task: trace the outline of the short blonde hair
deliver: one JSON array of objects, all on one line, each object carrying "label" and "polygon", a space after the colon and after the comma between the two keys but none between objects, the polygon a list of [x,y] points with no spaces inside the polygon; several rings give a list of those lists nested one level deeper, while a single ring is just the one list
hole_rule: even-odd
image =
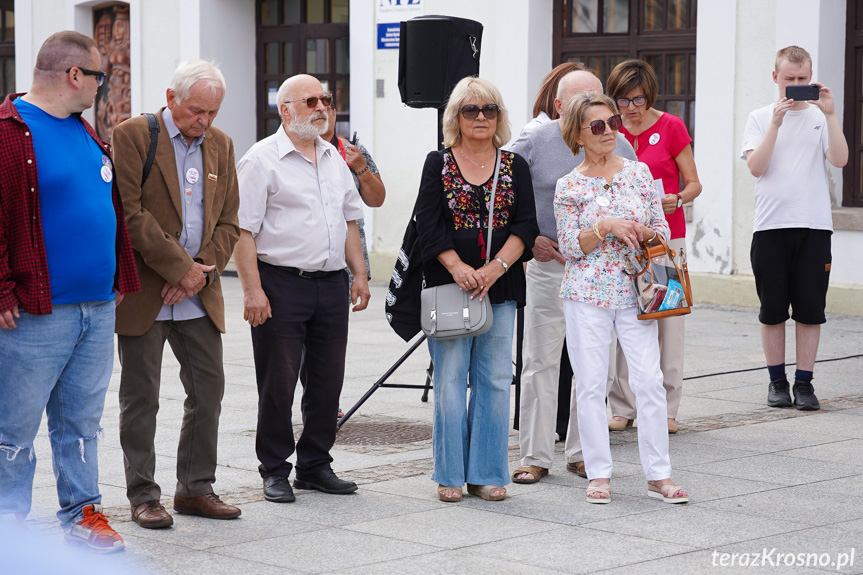
[{"label": "short blonde hair", "polygon": [[573,156],[577,155],[581,150],[581,146],[578,142],[581,132],[585,127],[585,119],[588,109],[594,106],[607,106],[615,114],[620,113],[614,99],[604,94],[594,93],[575,95],[568,103],[560,126],[563,139],[572,152]]},{"label": "short blonde hair", "polygon": [[791,45],[777,51],[775,63],[775,71],[777,71],[782,60],[786,60],[792,64],[801,65],[808,61],[812,67],[812,58],[808,51],[796,45]]},{"label": "short blonde hair", "polygon": [[510,140],[511,132],[507,111],[503,104],[500,92],[491,82],[477,77],[466,77],[457,83],[451,94],[443,115],[443,144],[447,147],[454,147],[461,144],[461,135],[459,125],[459,111],[465,101],[472,97],[480,102],[496,104],[499,109],[496,121],[496,131],[493,138],[493,146],[498,149]]}]

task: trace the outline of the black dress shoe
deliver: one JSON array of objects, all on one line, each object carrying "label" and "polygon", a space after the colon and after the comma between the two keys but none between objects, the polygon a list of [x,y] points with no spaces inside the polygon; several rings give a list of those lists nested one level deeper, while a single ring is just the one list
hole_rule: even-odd
[{"label": "black dress shoe", "polygon": [[820,405],[818,400],[814,393],[814,389],[813,384],[796,381],[793,387],[794,397],[794,407],[799,410],[806,411],[814,411],[820,409]]},{"label": "black dress shoe", "polygon": [[348,494],[354,492],[358,489],[356,483],[343,480],[338,478],[332,469],[326,468],[313,473],[305,474],[297,473],[297,477],[294,481],[294,487],[298,489],[312,489],[332,494]]},{"label": "black dress shoe", "polygon": [[792,402],[789,390],[789,383],[786,378],[770,381],[768,392],[768,397],[767,404],[771,407],[792,407]]},{"label": "black dress shoe", "polygon": [[263,488],[265,499],[272,502],[287,503],[295,501],[295,496],[291,487],[289,478],[286,476],[270,476],[263,479]]}]

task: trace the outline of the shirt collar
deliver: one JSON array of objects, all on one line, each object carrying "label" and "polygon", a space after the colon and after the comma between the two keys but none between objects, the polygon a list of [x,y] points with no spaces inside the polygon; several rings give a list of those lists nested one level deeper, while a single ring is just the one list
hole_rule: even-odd
[{"label": "shirt collar", "polygon": [[[292,152],[299,152],[286,132],[282,123],[279,127],[276,133],[276,139],[278,154],[278,158],[281,159]],[[335,149],[332,145],[326,142],[319,136],[315,138],[316,154],[318,160],[324,155],[331,154]]]},{"label": "shirt collar", "polygon": [[[180,131],[173,121],[172,112],[169,108],[165,107],[162,112],[162,118],[164,122],[170,139],[174,140],[178,135],[182,135]],[[205,133],[200,136],[195,138],[191,144],[200,145],[205,136]]]}]

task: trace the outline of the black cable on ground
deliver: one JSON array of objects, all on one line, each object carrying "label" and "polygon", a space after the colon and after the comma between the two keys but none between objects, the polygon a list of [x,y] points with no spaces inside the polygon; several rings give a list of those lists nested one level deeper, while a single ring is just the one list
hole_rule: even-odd
[{"label": "black cable on ground", "polygon": [[[751,368],[706,374],[688,377],[684,377],[683,380],[691,380],[709,377],[757,371],[766,369],[766,366],[761,366],[759,367]],[[859,358],[863,357],[863,354],[857,354],[843,357],[816,360],[815,364]],[[785,364],[788,366],[796,366],[796,362],[789,364]]]}]

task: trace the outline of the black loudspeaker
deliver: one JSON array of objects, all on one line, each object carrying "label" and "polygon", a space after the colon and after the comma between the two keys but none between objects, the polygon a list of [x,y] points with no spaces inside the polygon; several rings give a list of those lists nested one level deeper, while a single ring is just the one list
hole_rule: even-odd
[{"label": "black loudspeaker", "polygon": [[422,16],[400,23],[399,67],[398,84],[402,102],[413,108],[439,108],[445,105],[452,89],[463,77],[479,75],[480,50],[483,27],[478,21],[444,16]]}]

